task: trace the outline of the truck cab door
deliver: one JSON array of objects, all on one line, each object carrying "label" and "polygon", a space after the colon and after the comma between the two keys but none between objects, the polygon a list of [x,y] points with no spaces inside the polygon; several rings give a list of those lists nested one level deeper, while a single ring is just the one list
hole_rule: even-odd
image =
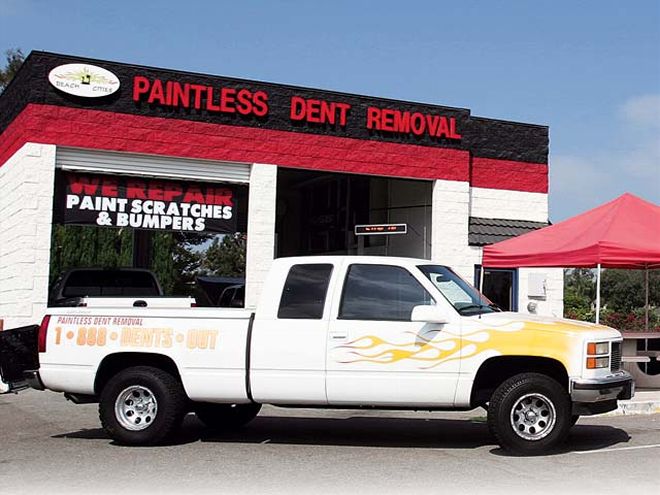
[{"label": "truck cab door", "polygon": [[341,301],[333,310],[328,336],[327,389],[329,405],[416,406],[442,407],[453,406],[460,367],[460,320],[431,323],[422,321],[412,321],[413,308],[422,305],[437,305],[437,314],[442,314],[442,302],[433,298],[421,276],[417,278],[407,268],[389,264],[356,263],[348,265],[343,285],[335,289],[335,301]]},{"label": "truck cab door", "polygon": [[250,380],[252,396],[258,402],[288,404],[307,404],[322,405],[327,403],[325,384],[325,364],[330,305],[325,303],[334,268],[332,263],[296,263],[285,273],[270,274],[273,280],[281,280],[278,286],[266,284],[265,291],[273,294],[271,301],[263,301],[254,322],[250,355]]}]

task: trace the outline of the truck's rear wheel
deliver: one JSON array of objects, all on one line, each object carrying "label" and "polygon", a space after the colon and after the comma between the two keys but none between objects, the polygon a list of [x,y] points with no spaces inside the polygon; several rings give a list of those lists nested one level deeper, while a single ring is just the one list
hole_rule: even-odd
[{"label": "truck's rear wheel", "polygon": [[550,377],[535,373],[527,373],[514,376],[498,387],[491,398],[488,409],[488,426],[502,448],[508,451],[521,454],[537,454],[553,449],[564,441],[572,424],[571,419],[571,405],[569,396],[562,386]]},{"label": "truck's rear wheel", "polygon": [[261,408],[261,404],[252,403],[246,404],[227,404],[205,403],[198,403],[194,405],[194,410],[197,416],[208,428],[216,430],[226,430],[240,427],[252,421],[258,414]]},{"label": "truck's rear wheel", "polygon": [[186,397],[181,384],[170,374],[158,368],[142,366],[128,368],[120,372],[110,379],[101,392],[99,407],[99,415],[103,427],[110,437],[119,443],[129,445],[151,445],[160,443],[167,439],[179,426],[185,413]]}]

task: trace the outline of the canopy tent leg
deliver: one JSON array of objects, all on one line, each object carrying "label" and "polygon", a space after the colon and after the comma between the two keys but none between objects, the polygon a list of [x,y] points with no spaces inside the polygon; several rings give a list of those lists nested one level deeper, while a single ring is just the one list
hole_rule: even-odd
[{"label": "canopy tent leg", "polygon": [[649,281],[648,264],[646,264],[645,269],[645,331],[648,332],[649,330]]},{"label": "canopy tent leg", "polygon": [[601,288],[601,265],[600,262],[597,266],[597,275],[596,298],[596,316],[595,323],[599,325],[601,300],[600,296]]}]

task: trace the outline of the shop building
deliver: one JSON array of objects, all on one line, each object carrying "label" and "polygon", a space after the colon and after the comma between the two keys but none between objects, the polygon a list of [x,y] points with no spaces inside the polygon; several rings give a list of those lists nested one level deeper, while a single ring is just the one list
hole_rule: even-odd
[{"label": "shop building", "polygon": [[[159,266],[170,263],[180,241],[187,245],[193,258],[211,245],[213,236],[238,236],[245,244],[245,306],[255,305],[271,261],[278,256],[321,254],[366,254],[421,257],[451,266],[470,282],[478,282],[482,246],[548,225],[548,127],[472,116],[470,110],[147,67],[33,51],[0,99],[0,316],[8,327],[37,321],[44,312],[55,269],[86,265]],[[484,292],[507,309],[561,316],[563,309],[563,277],[560,269],[486,270]]]}]

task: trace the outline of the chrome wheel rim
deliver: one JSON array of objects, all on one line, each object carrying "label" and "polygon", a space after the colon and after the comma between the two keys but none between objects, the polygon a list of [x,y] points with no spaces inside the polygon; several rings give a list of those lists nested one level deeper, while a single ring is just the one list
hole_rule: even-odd
[{"label": "chrome wheel rim", "polygon": [[538,393],[531,393],[523,396],[515,403],[511,410],[510,421],[514,432],[520,437],[526,440],[533,441],[538,441],[547,436],[554,428],[556,421],[556,413],[554,405],[546,396]]},{"label": "chrome wheel rim", "polygon": [[115,415],[121,426],[130,431],[140,431],[149,427],[155,420],[157,413],[157,401],[151,390],[146,387],[134,385],[126,388],[118,396],[115,403]]}]

